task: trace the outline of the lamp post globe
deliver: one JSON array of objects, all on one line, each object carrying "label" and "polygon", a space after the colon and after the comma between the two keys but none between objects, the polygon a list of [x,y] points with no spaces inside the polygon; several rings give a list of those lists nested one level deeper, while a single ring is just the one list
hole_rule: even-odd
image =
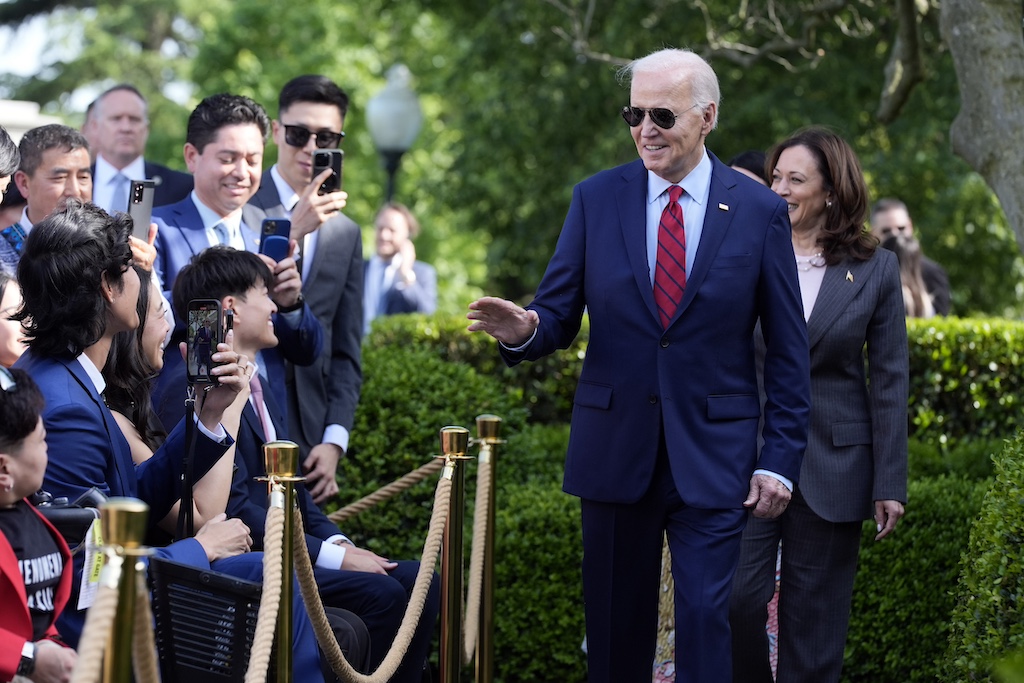
[{"label": "lamp post globe", "polygon": [[386,201],[390,201],[394,195],[395,179],[402,155],[411,148],[422,126],[423,116],[418,98],[410,86],[411,73],[405,65],[397,64],[388,69],[386,85],[367,102],[367,123],[372,140],[382,159],[388,178]]}]

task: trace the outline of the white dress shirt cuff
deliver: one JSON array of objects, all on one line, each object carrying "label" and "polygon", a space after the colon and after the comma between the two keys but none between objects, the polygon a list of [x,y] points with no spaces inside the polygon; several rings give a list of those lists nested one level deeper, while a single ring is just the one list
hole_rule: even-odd
[{"label": "white dress shirt cuff", "polygon": [[507,345],[502,342],[499,342],[504,349],[508,351],[513,353],[520,352],[524,350],[532,343],[535,338],[537,334],[537,330],[535,329],[529,339],[523,343],[515,347],[511,347]]},{"label": "white dress shirt cuff", "polygon": [[348,540],[343,534],[337,534],[332,536],[327,540],[322,543],[316,562],[317,567],[329,569],[340,569],[344,560],[346,552],[346,548],[342,545],[335,544],[333,539],[340,539],[348,542]]},{"label": "white dress shirt cuff", "polygon": [[212,440],[218,443],[224,443],[227,437],[227,433],[222,424],[218,423],[216,432],[209,430],[199,419],[198,414],[194,414],[193,417],[196,425],[202,433]]},{"label": "white dress shirt cuff", "polygon": [[755,475],[760,474],[772,477],[778,480],[791,492],[794,490],[793,482],[787,478],[765,469],[757,469],[752,473]]},{"label": "white dress shirt cuff", "polygon": [[331,424],[326,427],[324,433],[323,438],[321,443],[328,443],[336,445],[341,448],[343,452],[347,452],[350,436],[350,431],[338,424]]}]

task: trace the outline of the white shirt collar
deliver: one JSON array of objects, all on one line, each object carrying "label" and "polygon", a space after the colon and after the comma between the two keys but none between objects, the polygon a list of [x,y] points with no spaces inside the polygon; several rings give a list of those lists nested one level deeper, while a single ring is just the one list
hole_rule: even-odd
[{"label": "white shirt collar", "polygon": [[270,173],[282,204],[289,217],[295,206],[299,200],[299,195],[282,176],[278,169],[278,164],[275,163],[272,167]]},{"label": "white shirt collar", "polygon": [[672,183],[656,175],[653,171],[648,171],[648,192],[647,199],[648,203],[654,203],[671,186],[675,184],[683,188],[688,197],[699,204],[703,202],[708,193],[713,167],[709,155],[704,147],[701,159],[691,172],[678,183]]},{"label": "white shirt collar", "polygon": [[207,206],[199,199],[194,189],[191,194],[191,198],[197,209],[203,224],[204,229],[211,230],[217,223],[223,223],[229,230],[230,234],[239,234],[242,217],[242,212],[241,208],[237,209],[226,216],[221,216],[216,212]]},{"label": "white shirt collar", "polygon": [[77,358],[77,359],[94,385],[98,393],[102,394],[105,389],[105,381],[101,372],[88,357],[86,354],[82,353]]},{"label": "white shirt collar", "polygon": [[141,155],[121,169],[117,169],[104,158],[101,154],[97,154],[96,161],[96,169],[94,175],[94,183],[98,186],[109,184],[119,172],[131,180],[139,180],[146,179],[144,159]]},{"label": "white shirt collar", "polygon": [[25,233],[27,235],[32,228],[33,224],[30,220],[27,213],[27,204],[23,209],[21,218],[18,223]]}]

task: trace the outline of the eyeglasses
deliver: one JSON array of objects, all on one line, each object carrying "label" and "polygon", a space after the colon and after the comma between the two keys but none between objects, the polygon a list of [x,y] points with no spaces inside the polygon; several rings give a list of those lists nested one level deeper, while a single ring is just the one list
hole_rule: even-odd
[{"label": "eyeglasses", "polygon": [[695,104],[685,110],[678,115],[665,108],[657,108],[645,109],[637,107],[625,106],[621,109],[621,114],[626,123],[631,127],[637,127],[643,122],[645,115],[649,115],[652,122],[661,129],[671,129],[675,124],[678,116],[694,108],[699,105]]},{"label": "eyeglasses", "polygon": [[315,136],[316,139],[315,144],[317,148],[324,149],[337,147],[345,136],[344,131],[338,132],[327,130],[312,131],[302,126],[283,124],[285,131],[285,141],[288,145],[301,148],[306,146],[311,136]]},{"label": "eyeglasses", "polygon": [[0,390],[7,392],[13,390],[17,385],[15,379],[7,368],[0,366]]}]

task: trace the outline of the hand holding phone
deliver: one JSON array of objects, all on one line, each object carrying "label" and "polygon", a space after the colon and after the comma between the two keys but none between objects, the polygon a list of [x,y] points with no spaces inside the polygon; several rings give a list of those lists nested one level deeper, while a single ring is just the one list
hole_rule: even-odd
[{"label": "hand holding phone", "polygon": [[259,253],[264,254],[275,261],[281,261],[289,256],[291,224],[289,220],[281,218],[268,218],[263,220],[261,228],[261,237],[259,247]]},{"label": "hand holding phone", "polygon": [[224,340],[223,315],[220,301],[215,299],[194,299],[189,301],[187,309],[186,334],[187,351],[186,360],[188,381],[192,384],[217,384],[216,376],[210,374],[213,367],[212,355],[217,352],[218,345]]},{"label": "hand holding phone", "polygon": [[328,168],[332,170],[332,175],[322,182],[316,194],[322,195],[341,190],[342,185],[343,151],[339,149],[318,149],[313,152],[313,162],[312,177],[315,178]]}]

